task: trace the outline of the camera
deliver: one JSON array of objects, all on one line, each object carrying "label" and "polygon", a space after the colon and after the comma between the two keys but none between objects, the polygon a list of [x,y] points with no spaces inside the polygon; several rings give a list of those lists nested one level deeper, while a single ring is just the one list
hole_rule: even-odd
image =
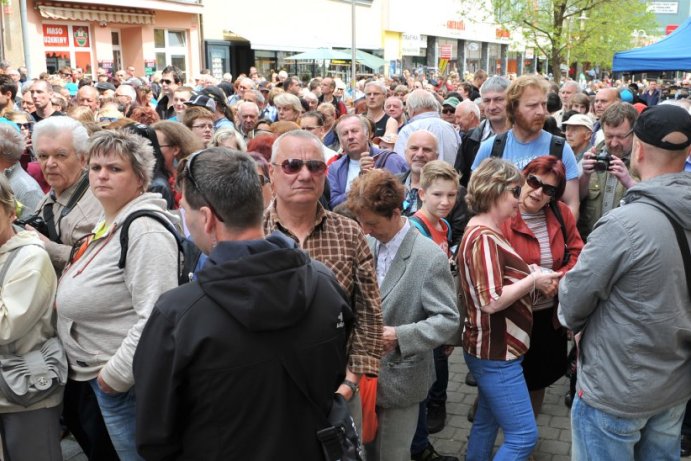
[{"label": "camera", "polygon": [[594,166],[595,171],[604,172],[608,170],[610,165],[610,162],[612,158],[611,154],[608,153],[607,150],[602,150],[595,156],[596,163]]},{"label": "camera", "polygon": [[39,214],[35,214],[23,220],[17,219],[14,224],[23,228],[27,225],[32,227],[45,236],[49,237],[48,227],[43,217]]}]

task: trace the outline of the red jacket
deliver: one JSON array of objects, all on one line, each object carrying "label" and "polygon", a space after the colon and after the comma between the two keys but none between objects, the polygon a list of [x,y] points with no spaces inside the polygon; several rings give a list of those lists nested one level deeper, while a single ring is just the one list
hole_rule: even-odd
[{"label": "red jacket", "polygon": [[[556,217],[549,207],[544,208],[553,260],[552,270],[566,272],[574,266],[584,245],[576,226],[575,220],[568,206],[561,202],[557,202],[564,220],[567,236],[567,246],[571,256],[567,264],[562,267],[562,263],[565,250],[563,233]],[[516,251],[527,264],[540,264],[540,250],[538,241],[518,212],[511,220],[506,220],[502,226],[502,233]]]}]

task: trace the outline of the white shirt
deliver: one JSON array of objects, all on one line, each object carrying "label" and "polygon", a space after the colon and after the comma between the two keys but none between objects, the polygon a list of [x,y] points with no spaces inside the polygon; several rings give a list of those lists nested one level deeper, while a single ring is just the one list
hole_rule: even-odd
[{"label": "white shirt", "polygon": [[400,247],[405,236],[410,228],[410,225],[407,218],[403,217],[404,223],[402,227],[389,242],[385,243],[378,241],[375,247],[376,253],[376,269],[378,285],[381,286],[386,275]]},{"label": "white shirt", "polygon": [[357,178],[360,172],[360,164],[359,160],[355,160],[351,158],[349,160],[349,164],[347,178],[346,188],[346,192],[348,192],[351,184],[354,179]]}]

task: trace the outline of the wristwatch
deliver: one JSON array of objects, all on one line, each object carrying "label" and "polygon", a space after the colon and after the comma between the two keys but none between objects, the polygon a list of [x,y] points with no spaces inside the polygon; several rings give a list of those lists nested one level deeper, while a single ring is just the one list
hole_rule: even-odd
[{"label": "wristwatch", "polygon": [[345,385],[350,388],[353,394],[355,394],[359,392],[359,385],[347,379],[345,379],[342,384]]}]

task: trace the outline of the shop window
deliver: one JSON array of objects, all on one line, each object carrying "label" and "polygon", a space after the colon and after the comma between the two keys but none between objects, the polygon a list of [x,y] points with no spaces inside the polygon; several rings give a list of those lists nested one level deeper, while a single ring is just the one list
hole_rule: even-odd
[{"label": "shop window", "polygon": [[154,29],[154,41],[157,70],[161,70],[168,65],[173,65],[181,69],[183,73],[183,81],[187,81],[187,57],[188,53],[187,48],[186,31],[178,31],[162,29]]},{"label": "shop window", "polygon": [[52,74],[57,73],[62,66],[81,67],[87,75],[92,72],[92,55],[91,46],[90,29],[88,25],[66,24],[43,24],[43,42],[45,50],[45,56],[47,71]]}]

